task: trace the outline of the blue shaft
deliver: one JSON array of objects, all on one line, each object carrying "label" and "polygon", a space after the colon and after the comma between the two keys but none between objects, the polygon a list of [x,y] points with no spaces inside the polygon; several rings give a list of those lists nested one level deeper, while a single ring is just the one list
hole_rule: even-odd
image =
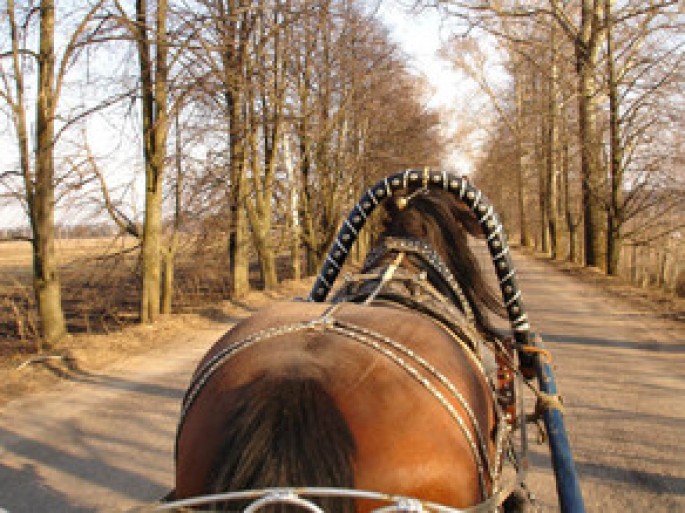
[{"label": "blue shaft", "polygon": [[[582,494],[573,461],[569,442],[564,425],[563,414],[557,409],[546,409],[543,414],[543,418],[548,435],[548,441],[550,449],[561,513],[584,513],[585,509]],[[540,391],[550,395],[558,394],[553,371],[543,357],[537,355],[535,359]],[[536,342],[537,347],[542,347],[542,343]]]}]

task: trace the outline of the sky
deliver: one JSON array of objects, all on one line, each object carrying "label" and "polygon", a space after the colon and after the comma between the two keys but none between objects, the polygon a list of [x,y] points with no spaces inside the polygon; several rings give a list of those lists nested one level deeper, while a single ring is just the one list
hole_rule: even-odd
[{"label": "sky", "polygon": [[[412,67],[416,74],[427,78],[432,88],[432,96],[429,102],[429,106],[440,110],[443,114],[443,128],[447,134],[453,132],[458,121],[457,112],[468,90],[461,75],[452,69],[451,64],[437,56],[438,51],[450,36],[450,31],[436,9],[426,9],[421,12],[410,12],[396,0],[385,0],[381,4],[378,14],[380,18],[390,31],[391,39],[400,45],[404,51],[411,59]],[[469,159],[455,147],[443,165],[460,173],[468,174],[471,166]]]},{"label": "sky", "polygon": [[401,45],[403,49],[412,59],[412,63],[417,72],[425,75],[436,90],[431,105],[438,106],[449,103],[451,95],[456,83],[457,76],[450,68],[449,64],[437,57],[437,53],[443,43],[447,40],[448,32],[442,25],[440,17],[435,9],[425,10],[420,13],[409,13],[396,2],[384,1],[379,11],[379,16],[390,31],[392,39]]}]

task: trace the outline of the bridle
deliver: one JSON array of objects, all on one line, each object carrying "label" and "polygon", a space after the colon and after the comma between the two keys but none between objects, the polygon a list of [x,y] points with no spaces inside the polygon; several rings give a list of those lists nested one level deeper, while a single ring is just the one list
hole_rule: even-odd
[{"label": "bridle", "polygon": [[[437,251],[426,242],[421,240],[409,238],[385,237],[368,255],[364,264],[364,268],[373,268],[379,260],[391,252],[415,256],[426,266],[437,275],[447,289],[465,317],[467,323],[474,324],[475,320],[472,308],[461,287],[449,268]],[[427,276],[419,275],[412,280],[421,288],[426,288]]]}]

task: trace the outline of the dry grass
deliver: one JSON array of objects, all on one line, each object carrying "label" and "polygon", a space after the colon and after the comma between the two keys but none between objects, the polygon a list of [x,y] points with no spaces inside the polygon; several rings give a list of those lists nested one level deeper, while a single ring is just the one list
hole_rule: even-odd
[{"label": "dry grass", "polygon": [[62,340],[51,354],[37,356],[30,354],[14,352],[0,359],[0,406],[23,395],[47,389],[64,380],[80,381],[90,379],[97,371],[131,355],[158,350],[184,334],[191,336],[199,330],[222,329],[238,319],[248,316],[257,309],[273,301],[305,295],[310,290],[312,279],[282,282],[278,290],[273,292],[253,291],[239,301],[217,301],[202,307],[195,305],[195,312],[163,317],[153,325],[134,324],[108,333],[71,335]]},{"label": "dry grass", "polygon": [[[139,291],[138,252],[135,248],[135,240],[128,238],[111,239],[56,240],[56,248],[62,292],[62,300],[69,332],[73,334],[105,334],[118,331],[138,320],[137,310]],[[0,354],[33,354],[39,349],[36,306],[32,286],[32,257],[30,244],[26,242],[0,243]],[[190,289],[197,292],[207,291],[209,287],[200,285],[196,278],[192,276]],[[179,269],[179,285],[184,284],[184,278],[193,274],[191,270]],[[179,300],[188,298],[187,287],[179,287]]]},{"label": "dry grass", "polygon": [[[56,247],[62,293],[62,301],[69,333],[79,335],[116,333],[139,320],[138,308],[140,291],[138,251],[135,240],[130,238],[111,239],[85,239],[57,240]],[[35,354],[39,349],[37,312],[32,287],[31,248],[28,242],[10,242],[0,244],[0,356]],[[173,306],[175,313],[192,313],[228,298],[229,282],[225,244],[216,243],[220,238],[200,239],[186,238],[177,257]],[[259,287],[259,272],[256,266],[251,267],[251,280],[254,287]],[[279,267],[279,277],[284,280],[290,277],[284,260]]]},{"label": "dry grass", "polygon": [[[56,240],[55,247],[59,265],[63,268],[74,266],[97,259],[105,259],[117,253],[131,249],[135,246],[135,240],[127,237],[112,239],[74,239]],[[3,241],[0,245],[0,285],[6,285],[18,281],[31,280],[32,254],[30,243],[25,241]]]}]

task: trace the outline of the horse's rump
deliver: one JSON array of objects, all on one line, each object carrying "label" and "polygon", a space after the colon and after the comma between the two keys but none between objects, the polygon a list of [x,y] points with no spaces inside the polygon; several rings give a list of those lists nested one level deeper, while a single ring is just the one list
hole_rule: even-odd
[{"label": "horse's rump", "polygon": [[[472,451],[447,410],[395,359],[408,357],[384,344],[382,350],[320,326],[262,338],[234,354],[215,370],[190,406],[178,437],[177,498],[219,491],[279,486],[332,486],[364,489],[413,496],[443,504],[464,506],[478,502],[479,483],[473,460],[464,456]],[[410,349],[434,366],[468,399],[480,427],[493,426],[492,394],[466,351],[447,332],[424,315],[397,308],[343,304],[333,314],[336,320],[376,332]],[[236,326],[216,344],[201,363],[200,368],[226,348],[259,332],[319,318],[328,306],[299,302],[274,305]],[[435,389],[450,397],[444,385],[430,375],[425,377]],[[450,398],[454,410],[464,415],[462,404]],[[345,506],[338,503],[329,510],[342,511]]]}]

